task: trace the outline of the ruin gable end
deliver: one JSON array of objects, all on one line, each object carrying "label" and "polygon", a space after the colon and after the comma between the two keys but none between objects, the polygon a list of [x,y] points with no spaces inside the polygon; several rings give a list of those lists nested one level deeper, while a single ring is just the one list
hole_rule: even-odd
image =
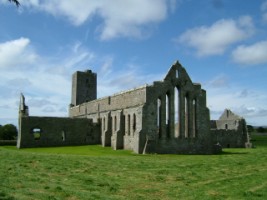
[{"label": "ruin gable end", "polygon": [[[162,153],[185,154],[211,154],[220,152],[220,147],[215,144],[210,129],[211,128],[209,110],[206,104],[206,91],[202,89],[200,84],[192,82],[184,67],[177,61],[171,66],[163,80],[157,81],[150,85],[146,85],[130,90],[122,92],[103,98],[97,99],[97,75],[90,70],[83,72],[75,72],[72,77],[72,88],[71,103],[69,109],[69,118],[55,118],[35,117],[20,115],[20,129],[19,134],[18,147],[56,146],[60,146],[73,144],[78,145],[95,144],[97,143],[103,146],[111,146],[114,150],[121,149],[129,149],[136,153]],[[38,132],[40,132],[40,137],[36,139]]]}]

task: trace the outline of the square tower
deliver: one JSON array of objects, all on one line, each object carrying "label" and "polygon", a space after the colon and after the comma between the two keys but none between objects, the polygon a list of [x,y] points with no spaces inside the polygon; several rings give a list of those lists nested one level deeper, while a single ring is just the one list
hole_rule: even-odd
[{"label": "square tower", "polygon": [[91,70],[86,70],[85,72],[81,72],[79,71],[75,72],[72,76],[72,97],[71,102],[72,106],[80,105],[80,104],[94,100],[97,98],[97,74],[92,72]]}]

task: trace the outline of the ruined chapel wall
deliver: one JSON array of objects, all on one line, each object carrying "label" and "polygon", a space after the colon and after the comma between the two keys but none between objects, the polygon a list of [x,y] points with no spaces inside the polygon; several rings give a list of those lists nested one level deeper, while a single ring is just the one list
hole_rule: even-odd
[{"label": "ruined chapel wall", "polygon": [[126,108],[136,107],[144,104],[146,100],[146,87],[143,87],[127,91],[123,93],[113,95],[113,96],[106,97],[89,102],[73,107],[70,108],[69,113],[70,117],[83,117],[94,114],[98,113],[111,111],[115,110],[128,109]]},{"label": "ruined chapel wall", "polygon": [[[244,148],[249,136],[247,130],[246,121],[242,118],[239,117],[240,116],[234,115],[238,117],[233,118],[231,118],[232,120],[215,120],[217,127],[211,129],[211,134],[213,135],[214,141],[215,143],[219,143],[222,147],[223,148]],[[219,118],[222,119],[226,119],[224,118]],[[227,128],[226,130],[226,126],[227,124]]]},{"label": "ruined chapel wall", "polygon": [[[50,117],[37,117],[32,116],[28,117],[20,117],[20,123],[19,138],[17,146],[18,148],[39,147],[61,146],[80,145],[95,144],[99,144],[100,140],[99,127],[95,124],[93,124],[92,120],[86,119],[74,119],[70,118]],[[34,131],[38,130],[38,137],[36,137]]]},{"label": "ruined chapel wall", "polygon": [[246,133],[239,130],[225,130],[222,129],[218,130],[211,130],[211,133],[214,137],[214,143],[219,143],[222,147],[223,148],[244,148],[247,141],[247,137]]},{"label": "ruined chapel wall", "polygon": [[112,96],[99,99],[76,106],[70,108],[70,117],[79,118],[88,118],[93,120],[93,122],[99,122],[101,129],[101,142],[102,146],[110,146],[114,149],[127,149],[132,150],[137,153],[142,153],[139,147],[139,135],[141,134],[142,126],[142,110],[146,100],[146,87],[142,87],[131,90],[118,94]]},{"label": "ruined chapel wall", "polygon": [[[178,62],[169,70],[169,72],[163,81],[158,81],[147,88],[147,102],[144,108],[143,120],[144,124],[143,128],[145,144],[144,143],[147,152],[167,153],[190,153],[194,154],[201,153],[212,153],[213,149],[210,131],[210,127],[209,110],[206,104],[206,91],[202,89],[200,84],[196,84],[192,82],[185,70]],[[178,90],[178,94],[175,94],[176,87]],[[178,95],[177,99],[175,99],[175,95]]]}]

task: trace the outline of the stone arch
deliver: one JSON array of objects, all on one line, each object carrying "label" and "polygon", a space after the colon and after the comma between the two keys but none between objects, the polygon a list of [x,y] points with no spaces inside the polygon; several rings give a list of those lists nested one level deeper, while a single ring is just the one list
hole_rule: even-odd
[{"label": "stone arch", "polygon": [[117,118],[115,114],[114,119],[114,132],[118,131],[117,130]]},{"label": "stone arch", "polygon": [[193,111],[192,116],[193,120],[192,118],[192,136],[193,138],[197,137],[197,127],[196,129],[197,123],[197,102],[196,98],[193,98],[192,102],[193,106],[192,112]]},{"label": "stone arch", "polygon": [[185,121],[184,128],[185,126],[184,133],[184,137],[187,138],[189,137],[189,102],[188,93],[186,93],[184,97],[184,103],[185,101],[184,106],[184,116],[185,118],[184,123]]},{"label": "stone arch", "polygon": [[66,141],[66,134],[65,130],[62,130],[62,134],[61,132],[62,136],[62,140],[63,142]]},{"label": "stone arch", "polygon": [[134,112],[133,117],[133,127],[132,125],[133,129],[133,135],[135,133],[137,124],[136,123],[136,114]]},{"label": "stone arch", "polygon": [[171,94],[169,90],[167,93],[166,91],[166,134],[167,138],[170,138],[171,132],[170,127],[171,129],[171,116],[172,118],[171,113],[172,113],[171,108]]},{"label": "stone arch", "polygon": [[180,112],[180,108],[179,93],[179,87],[177,86],[175,87],[174,88],[174,129],[175,129],[174,131],[175,137],[179,137],[180,133],[180,119],[179,121],[180,117],[179,112]]},{"label": "stone arch", "polygon": [[157,127],[158,137],[161,138],[161,107],[162,105],[160,97],[158,97],[157,100]]},{"label": "stone arch", "polygon": [[127,134],[130,135],[131,135],[131,117],[129,113],[127,116]]}]

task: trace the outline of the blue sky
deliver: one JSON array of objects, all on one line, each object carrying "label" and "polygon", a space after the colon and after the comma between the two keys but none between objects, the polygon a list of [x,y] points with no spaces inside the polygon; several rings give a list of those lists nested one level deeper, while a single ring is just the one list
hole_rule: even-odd
[{"label": "blue sky", "polygon": [[18,8],[6,0],[0,0],[0,124],[12,123],[17,124],[17,120],[19,97],[21,92],[26,96],[26,103],[29,107],[30,115],[47,116],[68,116],[68,107],[71,97],[71,75],[76,71],[90,69],[98,74],[98,98],[163,79],[170,66],[177,60],[185,67],[193,82],[201,83],[203,89],[207,90],[207,105],[210,109],[211,119],[217,119],[226,107],[247,119],[247,124],[258,125],[267,125],[267,24],[267,0],[67,0],[20,0],[21,6]]}]

